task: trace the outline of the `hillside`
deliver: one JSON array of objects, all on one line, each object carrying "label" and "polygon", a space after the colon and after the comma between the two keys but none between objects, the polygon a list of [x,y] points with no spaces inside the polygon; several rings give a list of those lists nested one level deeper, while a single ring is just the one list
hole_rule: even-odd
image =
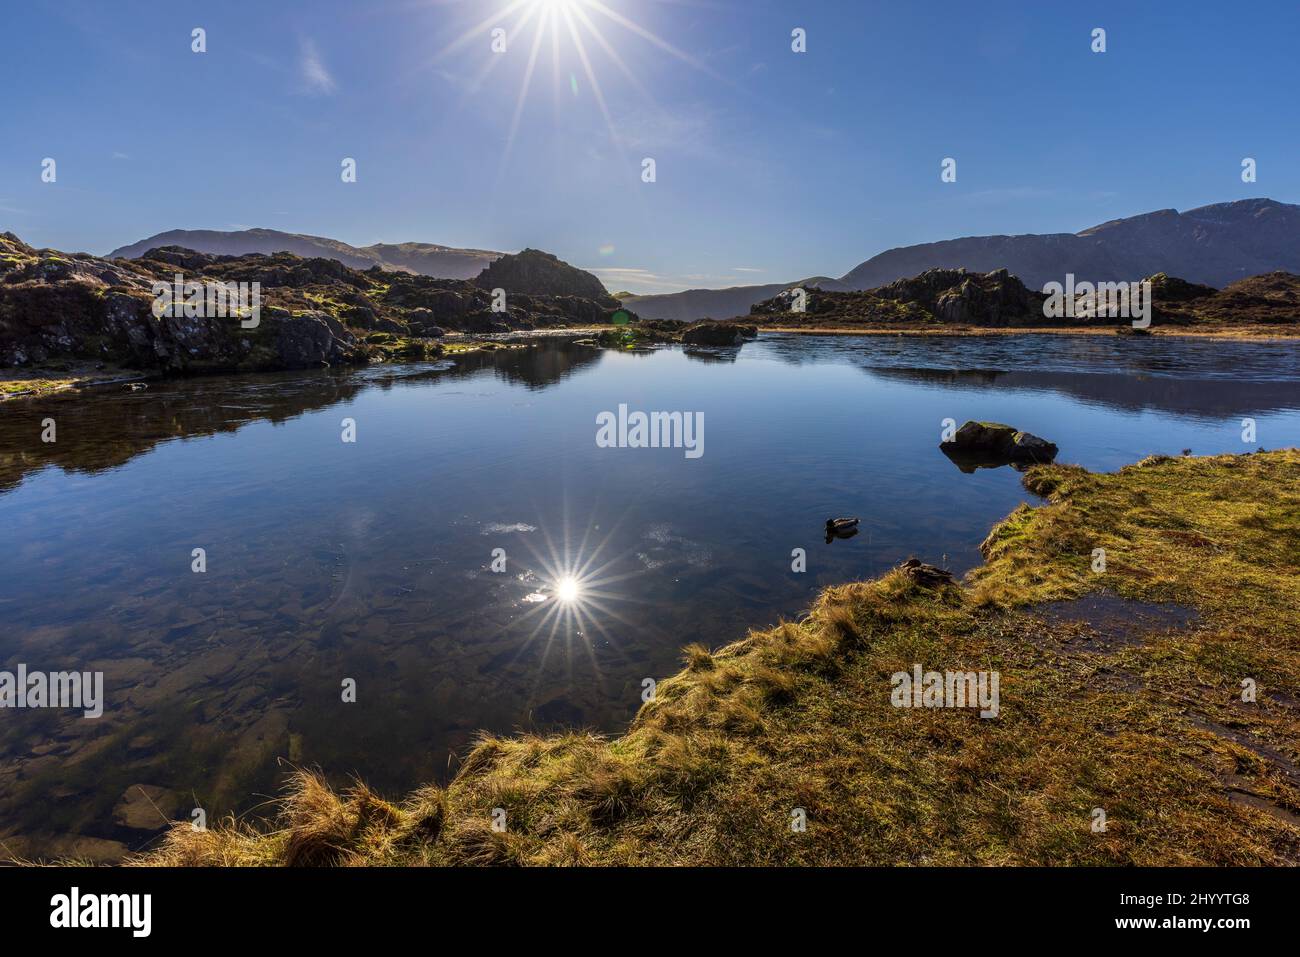
[{"label": "hillside", "polygon": [[1294,325],[1300,322],[1300,275],[1277,271],[1236,281],[1219,290],[1203,286],[1194,286],[1163,275],[1152,276],[1157,322],[1176,324],[1259,324]]},{"label": "hillside", "polygon": [[[1208,457],[1153,457],[1113,474],[1091,474],[1074,465],[1034,466],[1023,477],[1027,489],[1048,499],[1040,508],[1022,506],[991,531],[981,549],[987,561],[960,584],[930,566],[906,564],[881,578],[828,588],[803,619],[743,637],[719,635],[714,650],[696,644],[684,649],[685,670],[662,683],[623,737],[610,741],[585,733],[483,738],[445,789],[430,783],[396,803],[355,782],[340,795],[318,774],[298,772],[273,826],[228,820],[203,832],[177,821],[161,846],[136,860],[153,865],[420,865],[526,864],[629,865],[1275,865],[1300,863],[1300,704],[1291,693],[1300,662],[1294,635],[1300,632],[1300,451]],[[976,707],[899,707],[896,676],[921,669],[999,675],[999,701],[985,718]],[[1106,569],[1094,572],[1093,548],[1107,551]],[[1242,700],[1245,678],[1258,686],[1257,700]]]},{"label": "hillside", "polygon": [[[303,258],[286,252],[221,256],[178,247],[151,248],[135,259],[111,259],[32,248],[11,233],[0,234],[0,366],[24,370],[86,362],[164,374],[286,369],[428,357],[442,352],[437,340],[448,331],[491,333],[569,325],[609,324],[618,306],[597,283],[599,299],[574,294],[572,290],[598,292],[581,281],[585,274],[552,257],[546,257],[549,294],[523,293],[505,276],[506,311],[495,311],[491,292],[465,280],[436,279],[403,271],[387,272],[374,265],[362,272],[331,258]],[[246,313],[214,315],[154,314],[155,283],[171,283],[176,273],[197,284],[260,284],[260,316],[255,326],[243,327]]]},{"label": "hillside", "polygon": [[794,286],[840,291],[850,288],[837,281],[826,277],[813,277],[799,282],[770,284],[758,286],[740,286],[717,289],[693,289],[671,294],[639,295],[620,297],[625,305],[645,318],[681,321],[695,321],[706,318],[726,319],[745,315],[756,302],[773,297]]},{"label": "hillside", "polygon": [[1072,234],[971,237],[890,250],[860,264],[843,277],[843,282],[856,289],[868,289],[931,268],[964,268],[982,272],[1004,267],[1037,290],[1050,281],[1063,281],[1067,271],[1092,282],[1130,280],[1163,272],[1217,288],[1247,276],[1278,270],[1300,272],[1300,207],[1257,198],[1207,206],[1181,213],[1168,209],[1112,221]]},{"label": "hillside", "polygon": [[279,252],[288,252],[304,258],[323,258],[335,260],[355,269],[365,270],[377,265],[388,270],[403,270],[436,278],[471,279],[502,254],[486,250],[462,249],[427,243],[376,244],[364,247],[356,247],[334,239],[261,228],[236,231],[196,230],[171,230],[111,251],[106,258],[139,258],[152,248],[176,246],[210,254],[239,256],[256,253],[269,255]]},{"label": "hillside", "polygon": [[[863,329],[1024,328],[1128,326],[1132,318],[1124,316],[1084,318],[1089,299],[1080,297],[1075,317],[1051,319],[1044,317],[1044,296],[1001,268],[984,274],[958,269],[931,269],[914,277],[898,280],[874,289],[857,292],[808,291],[803,312],[792,312],[793,298],[788,291],[753,305],[750,319],[758,324],[791,329]],[[1150,277],[1152,293],[1152,328],[1247,329],[1266,326],[1271,331],[1300,324],[1300,276],[1282,271],[1236,281],[1219,290],[1160,273]]]},{"label": "hillside", "polygon": [[[1250,276],[1277,271],[1300,273],[1300,207],[1260,198],[1210,205],[1182,212],[1170,209],[1114,220],[1074,233],[977,236],[895,248],[881,253],[856,266],[834,284],[820,283],[828,291],[871,289],[933,269],[965,269],[980,274],[1004,268],[1035,290],[1050,281],[1063,282],[1067,272],[1092,282],[1133,280],[1163,272],[1196,283],[1219,287]],[[695,319],[705,317],[726,318],[747,313],[750,307],[797,283],[699,290],[627,300],[645,318]]]}]

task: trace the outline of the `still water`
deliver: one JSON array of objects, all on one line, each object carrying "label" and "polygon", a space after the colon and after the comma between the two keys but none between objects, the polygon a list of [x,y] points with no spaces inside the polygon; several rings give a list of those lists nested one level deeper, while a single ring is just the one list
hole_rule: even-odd
[{"label": "still water", "polygon": [[[1029,497],[1010,468],[961,472],[937,449],[943,419],[1003,420],[1058,443],[1061,460],[1108,471],[1150,454],[1237,452],[1300,442],[1300,352],[1294,343],[1074,337],[876,338],[767,335],[737,351],[621,353],[556,342],[429,365],[196,380],[0,404],[0,669],[103,671],[104,716],[57,710],[0,710],[0,853],[113,857],[148,846],[165,817],[250,811],[275,790],[286,763],[320,767],[340,783],[353,773],[392,795],[449,774],[477,732],[586,727],[615,733],[639,708],[643,678],[671,675],[687,642],[716,646],[805,609],[821,585],[878,574],[911,555],[963,572],[979,561],[977,546],[993,523]],[[596,417],[619,408],[702,414],[704,455],[690,459],[682,449],[598,448]],[[826,518],[861,516],[860,535],[825,544]],[[578,578],[574,601],[557,600],[557,578]],[[807,572],[792,572],[792,550],[806,549]],[[57,422],[57,442],[40,441],[45,418]],[[1242,419],[1255,419],[1256,442],[1243,444]],[[356,442],[342,442],[343,419],[355,421]],[[194,548],[206,552],[206,572],[193,572]],[[342,701],[344,679],[355,681],[356,702]],[[146,784],[150,801],[123,802]]]}]

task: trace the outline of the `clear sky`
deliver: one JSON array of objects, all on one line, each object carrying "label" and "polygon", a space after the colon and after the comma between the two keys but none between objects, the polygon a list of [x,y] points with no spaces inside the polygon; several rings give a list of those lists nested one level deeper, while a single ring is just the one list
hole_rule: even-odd
[{"label": "clear sky", "polygon": [[[533,245],[600,274],[610,288],[647,292],[836,276],[889,247],[975,234],[1073,231],[1124,215],[1258,196],[1300,202],[1299,3],[1208,0],[1098,2],[869,0],[210,0],[4,2],[0,43],[5,95],[0,113],[0,225],[35,245],[99,253],[167,229],[265,227],[327,236],[353,243],[420,241],[510,251]],[[1241,182],[1242,158],[1257,159],[1258,183]],[[939,180],[944,157],[957,159],[957,182]],[[340,181],[344,157],[357,160],[357,183]],[[57,182],[40,180],[45,157],[57,160]],[[506,29],[506,52],[493,53],[492,27]],[[195,27],[206,30],[207,53],[191,52]],[[1090,50],[1095,27],[1106,29],[1106,53]],[[794,28],[806,29],[806,53],[791,51]],[[656,160],[656,182],[641,181],[645,157]]]}]

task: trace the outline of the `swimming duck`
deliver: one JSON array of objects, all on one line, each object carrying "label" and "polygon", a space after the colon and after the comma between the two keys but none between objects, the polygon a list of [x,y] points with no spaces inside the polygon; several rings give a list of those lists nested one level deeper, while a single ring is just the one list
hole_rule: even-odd
[{"label": "swimming duck", "polygon": [[857,529],[860,519],[856,517],[852,518],[844,518],[828,519],[826,522],[826,532],[828,535],[835,534],[840,535],[847,534]]}]

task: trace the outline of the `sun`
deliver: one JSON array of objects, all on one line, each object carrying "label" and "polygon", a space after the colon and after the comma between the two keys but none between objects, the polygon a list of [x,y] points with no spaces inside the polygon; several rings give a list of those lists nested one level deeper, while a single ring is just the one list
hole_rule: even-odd
[{"label": "sun", "polygon": [[[643,43],[721,81],[728,82],[703,61],[674,46],[614,6],[645,7],[651,0],[510,0],[472,0],[492,10],[488,16],[459,35],[432,58],[434,62],[453,69],[447,58],[456,53],[479,59],[479,68],[469,67],[468,89],[478,90],[493,66],[516,58],[523,63],[521,85],[516,98],[501,157],[502,172],[512,150],[535,74],[539,71],[539,59],[549,56],[556,103],[560,103],[560,91],[567,85],[576,100],[580,93],[580,78],[585,78],[585,88],[604,120],[612,142],[622,153],[624,148],[597,72],[602,66],[614,67],[649,104],[655,102],[642,78],[635,73],[618,47],[621,38]],[[429,3],[444,3],[448,0],[424,0]],[[662,4],[679,0],[653,0]]]},{"label": "sun", "polygon": [[[644,626],[641,620],[624,614],[629,603],[639,603],[635,589],[629,591],[626,583],[644,573],[634,549],[611,555],[613,535],[621,523],[621,518],[604,530],[590,517],[582,530],[581,524],[570,524],[567,499],[560,524],[562,537],[553,538],[545,523],[539,523],[541,541],[524,540],[524,544],[536,563],[519,581],[541,587],[518,600],[521,614],[513,618],[510,628],[522,628],[526,636],[517,648],[516,657],[539,647],[542,668],[555,648],[562,648],[567,655],[578,649],[584,650],[594,669],[600,673],[598,648],[618,649],[623,636]],[[581,531],[580,540],[573,532]]]},{"label": "sun", "polygon": [[580,594],[580,587],[576,578],[571,576],[567,576],[560,579],[556,582],[555,593],[557,600],[564,602],[572,602],[577,600]]}]

